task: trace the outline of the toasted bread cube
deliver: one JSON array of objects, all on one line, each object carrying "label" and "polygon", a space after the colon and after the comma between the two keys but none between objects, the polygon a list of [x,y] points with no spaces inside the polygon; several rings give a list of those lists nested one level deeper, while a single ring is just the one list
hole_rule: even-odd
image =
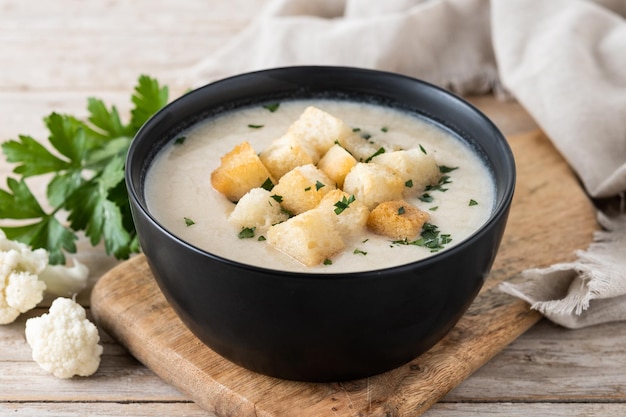
[{"label": "toasted bread cube", "polygon": [[262,151],[259,156],[261,161],[267,168],[274,178],[278,180],[286,173],[299,166],[310,164],[314,164],[320,159],[317,151],[307,144],[303,143],[295,137],[291,135],[284,135],[278,139],[274,140],[269,147]]},{"label": "toasted bread cube", "polygon": [[357,161],[349,152],[339,145],[335,144],[327,151],[317,164],[318,168],[325,172],[328,176],[339,188],[343,187],[343,184],[345,177],[352,168],[356,165]]},{"label": "toasted bread cube", "polygon": [[383,165],[370,163],[357,163],[348,174],[345,179],[343,190],[349,194],[354,195],[362,203],[371,210],[379,204],[385,201],[401,199],[404,187],[403,181],[390,169]]},{"label": "toasted bread cube", "polygon": [[315,210],[320,211],[321,215],[329,217],[334,223],[335,227],[343,237],[347,237],[359,234],[365,229],[369,213],[369,209],[353,196],[339,189],[335,189],[325,195]]},{"label": "toasted bread cube", "polygon": [[273,189],[272,193],[282,198],[282,206],[291,213],[296,215],[312,209],[318,205],[324,196],[330,191],[336,188],[334,184],[326,174],[313,165],[309,164],[303,166],[297,167],[284,175]]},{"label": "toasted bread cube", "polygon": [[315,107],[311,106],[306,108],[300,116],[288,129],[288,134],[298,138],[299,141],[310,144],[321,155],[327,152],[338,140],[340,143],[343,138],[352,134],[352,129],[341,120]]},{"label": "toasted bread cube", "polygon": [[404,194],[405,197],[415,196],[423,191],[429,185],[437,184],[441,176],[439,168],[434,157],[430,154],[426,154],[418,148],[381,154],[373,158],[371,162],[378,164],[384,165],[394,171],[394,173],[400,177],[405,185]]},{"label": "toasted bread cube", "polygon": [[211,185],[218,191],[226,196],[229,200],[234,202],[239,200],[242,196],[252,189],[260,186],[268,179],[275,182],[270,173],[261,161],[252,147],[248,142],[243,142],[221,158],[221,165],[211,173]]},{"label": "toasted bread cube", "polygon": [[270,228],[267,233],[267,242],[275,248],[307,266],[313,266],[318,265],[344,249],[345,244],[339,232],[334,228],[332,220],[328,216],[323,216],[316,210],[311,210],[293,217],[286,221]]},{"label": "toasted bread cube", "polygon": [[244,228],[255,228],[258,232],[263,233],[272,226],[288,219],[288,214],[284,211],[279,202],[274,199],[271,192],[262,188],[254,188],[244,195],[237,203],[234,209],[228,217],[228,221],[237,226]]},{"label": "toasted bread cube", "polygon": [[377,234],[385,236],[395,240],[408,239],[413,239],[420,233],[425,222],[429,220],[429,214],[422,211],[403,200],[396,200],[392,201],[387,201],[380,204],[372,210],[367,221],[367,225],[370,230]]}]

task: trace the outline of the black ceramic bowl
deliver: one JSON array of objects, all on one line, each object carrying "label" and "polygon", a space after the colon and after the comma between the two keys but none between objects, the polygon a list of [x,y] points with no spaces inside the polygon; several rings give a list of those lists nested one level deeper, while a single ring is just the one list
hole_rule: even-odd
[{"label": "black ceramic bowl", "polygon": [[[504,230],[515,183],[514,159],[505,138],[487,118],[472,106],[443,90],[415,79],[391,73],[343,67],[288,67],[240,75],[213,83],[193,91],[168,105],[146,123],[132,142],[127,159],[126,178],[133,214],[142,249],[161,290],[180,318],[199,339],[220,355],[248,369],[280,378],[309,381],[338,381],[366,377],[392,369],[412,360],[435,344],[455,325],[478,293],[492,265]],[[284,99],[315,97],[374,101],[417,113],[456,133],[483,156],[495,179],[497,200],[490,218],[478,231],[464,241],[427,259],[392,268],[366,272],[335,274],[310,274],[283,272],[245,265],[212,255],[180,239],[161,226],[145,204],[144,185],[146,173],[158,151],[181,131],[203,118],[241,106]]]}]

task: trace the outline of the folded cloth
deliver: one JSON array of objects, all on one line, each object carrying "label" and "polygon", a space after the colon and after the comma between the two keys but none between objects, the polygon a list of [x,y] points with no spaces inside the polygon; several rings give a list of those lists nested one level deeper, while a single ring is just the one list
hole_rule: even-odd
[{"label": "folded cloth", "polygon": [[[184,74],[181,82],[195,86],[242,72],[291,65],[343,65],[386,70],[420,78],[460,94],[493,92],[502,96],[510,94],[522,104],[548,135],[573,168],[592,197],[614,196],[626,193],[626,0],[385,0],[273,0],[252,23],[229,43]],[[601,214],[601,223],[605,228],[586,251],[579,251],[575,262],[524,271],[522,283],[501,285],[502,290],[525,300],[555,322],[573,328],[626,318],[626,214],[612,220]]]}]

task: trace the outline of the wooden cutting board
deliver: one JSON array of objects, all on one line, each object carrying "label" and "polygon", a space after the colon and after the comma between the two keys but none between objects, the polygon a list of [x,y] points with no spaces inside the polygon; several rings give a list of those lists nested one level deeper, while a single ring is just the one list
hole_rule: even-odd
[{"label": "wooden cutting board", "polygon": [[164,298],[153,279],[143,256],[138,256],[117,266],[99,279],[92,293],[91,309],[98,324],[122,344],[139,360],[202,407],[220,416],[296,417],[418,416],[540,319],[540,315],[529,310],[528,305],[499,291],[496,285],[504,280],[514,280],[523,269],[573,260],[573,251],[588,246],[596,229],[595,211],[567,164],[541,131],[509,138],[518,167],[518,182],[506,232],[492,271],[480,294],[453,330],[429,351],[405,365],[384,374],[361,380],[339,383],[302,383],[271,378],[244,369],[227,361],[202,344],[179,320]]}]

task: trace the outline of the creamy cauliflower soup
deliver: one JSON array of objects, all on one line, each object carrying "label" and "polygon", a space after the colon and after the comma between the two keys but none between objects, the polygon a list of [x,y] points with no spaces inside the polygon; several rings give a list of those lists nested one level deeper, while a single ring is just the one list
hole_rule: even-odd
[{"label": "creamy cauliflower soup", "polygon": [[[353,272],[386,268],[416,261],[447,249],[464,240],[486,222],[493,210],[495,191],[491,173],[479,155],[464,142],[447,131],[413,114],[368,103],[333,100],[294,100],[248,107],[223,114],[196,124],[173,140],[160,151],[148,171],[145,190],[148,209],[162,226],[185,241],[210,253],[242,263],[273,269],[314,273]],[[215,172],[224,167],[224,155],[230,155],[244,143],[250,146],[249,154],[268,162],[269,149],[276,148],[276,143],[291,143],[284,134],[294,131],[293,124],[312,106],[351,128],[349,141],[359,147],[358,153],[341,140],[335,140],[335,151],[355,160],[345,178],[314,182],[304,190],[342,193],[327,205],[335,214],[358,204],[371,216],[380,200],[370,201],[370,195],[378,196],[393,187],[373,174],[371,191],[360,182],[386,160],[389,172],[399,169],[393,157],[397,151],[434,160],[437,174],[422,185],[419,178],[402,179],[401,196],[391,210],[394,217],[416,212],[421,216],[420,230],[415,236],[391,237],[380,230],[388,229],[384,215],[379,226],[368,223],[357,232],[341,236],[341,245],[329,255],[308,264],[290,252],[289,245],[297,252],[301,234],[288,227],[292,219],[300,216],[298,207],[286,209],[286,196],[271,190],[288,189],[280,182],[289,175],[272,169],[270,184],[257,185],[259,193],[272,197],[250,208],[254,211],[264,209],[265,205],[280,207],[280,220],[265,221],[272,224],[246,226],[245,221],[234,221],[236,205],[248,197],[217,187]],[[302,245],[332,247],[337,240],[326,232],[319,242]],[[324,156],[306,145],[304,151],[315,154],[311,171]],[[339,159],[332,159],[328,169],[339,168]],[[244,164],[240,175],[248,176],[248,165]],[[279,234],[271,232],[280,225],[285,230]],[[295,150],[287,156],[295,158]],[[311,220],[315,226],[316,214]]]}]

